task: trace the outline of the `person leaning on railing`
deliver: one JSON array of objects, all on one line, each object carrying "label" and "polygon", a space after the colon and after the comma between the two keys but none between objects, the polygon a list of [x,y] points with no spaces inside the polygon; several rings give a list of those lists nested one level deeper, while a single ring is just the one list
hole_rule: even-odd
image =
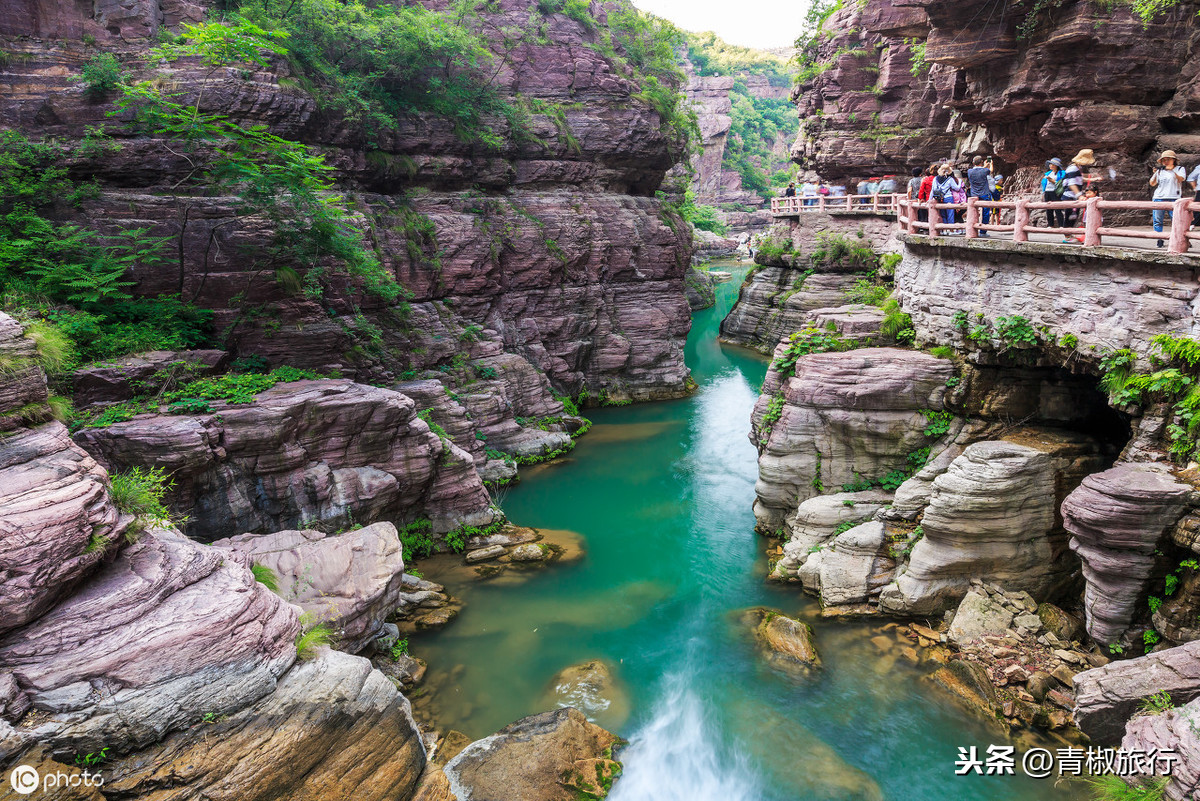
[{"label": "person leaning on railing", "polygon": [[[1173,150],[1165,150],[1161,155],[1156,166],[1152,167],[1149,185],[1154,188],[1152,201],[1172,203],[1182,197],[1182,188],[1186,178],[1186,172],[1183,167],[1178,166],[1176,154]],[[1169,209],[1156,210],[1151,213],[1155,232],[1162,233],[1164,215],[1172,215]],[[1164,239],[1157,239],[1158,248],[1164,247]]]}]

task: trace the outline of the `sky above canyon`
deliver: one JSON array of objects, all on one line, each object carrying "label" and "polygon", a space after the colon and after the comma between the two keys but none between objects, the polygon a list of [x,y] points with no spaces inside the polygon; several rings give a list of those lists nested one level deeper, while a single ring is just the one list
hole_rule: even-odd
[{"label": "sky above canyon", "polygon": [[809,4],[806,0],[709,0],[632,0],[638,8],[665,18],[684,29],[697,32],[712,31],[729,43],[760,48],[788,47],[792,45],[801,30],[803,19]]}]

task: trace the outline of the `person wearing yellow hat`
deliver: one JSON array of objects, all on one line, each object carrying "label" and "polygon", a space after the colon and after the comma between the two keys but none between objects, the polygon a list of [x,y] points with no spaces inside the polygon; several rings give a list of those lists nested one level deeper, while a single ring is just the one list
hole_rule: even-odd
[{"label": "person wearing yellow hat", "polygon": [[[1183,184],[1186,179],[1186,172],[1183,167],[1178,165],[1176,153],[1172,150],[1164,150],[1158,160],[1158,164],[1153,170],[1148,184],[1155,189],[1151,200],[1172,203],[1180,198]],[[1160,234],[1163,230],[1164,215],[1171,215],[1170,210],[1153,210],[1152,217],[1154,230]],[[1157,247],[1164,247],[1164,240],[1158,238]]]}]

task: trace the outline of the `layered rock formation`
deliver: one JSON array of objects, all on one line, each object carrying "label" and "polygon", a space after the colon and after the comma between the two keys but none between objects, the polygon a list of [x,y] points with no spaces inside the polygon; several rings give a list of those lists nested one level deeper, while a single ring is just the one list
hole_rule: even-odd
[{"label": "layered rock formation", "polygon": [[[1194,47],[1196,5],[1186,1],[1145,24],[1126,6],[1104,7],[1080,0],[1034,7],[1012,2],[994,8],[983,1],[948,4],[925,0],[903,5],[874,0],[846,7],[829,18],[812,59],[819,66],[796,94],[804,124],[793,154],[829,178],[906,171],[955,154],[996,153],[1005,174],[1018,176],[1009,188],[1030,189],[1046,158],[1068,158],[1081,148],[1094,148],[1100,166],[1115,168],[1115,181],[1104,175],[1105,195],[1145,198],[1144,165],[1154,151],[1170,147],[1190,156],[1200,152],[1196,131],[1196,71],[1188,58]],[[917,43],[924,62],[912,63]]]},{"label": "layered rock formation", "polygon": [[1075,716],[1080,727],[1095,743],[1114,744],[1120,740],[1126,724],[1147,698],[1160,692],[1167,692],[1175,704],[1185,704],[1200,695],[1200,640],[1126,661],[1115,662],[1080,674],[1075,677],[1077,705]]},{"label": "layered rock formation", "polygon": [[[150,67],[135,76],[206,88],[198,97],[202,110],[227,114],[244,127],[258,124],[323,149],[346,189],[355,193],[359,222],[388,270],[414,294],[411,310],[388,306],[348,285],[321,298],[291,293],[262,272],[251,251],[268,233],[236,215],[236,199],[189,194],[177,188],[195,168],[168,142],[156,137],[124,138],[133,132],[110,124],[122,150],[76,165],[80,174],[97,176],[102,191],[78,213],[108,231],[146,226],[180,252],[178,268],[134,271],[138,294],[175,293],[215,312],[215,329],[238,355],[349,373],[363,379],[393,380],[404,371],[446,364],[463,346],[463,331],[528,360],[562,391],[644,399],[681,395],[688,377],[681,349],[690,321],[681,286],[691,250],[687,229],[653,197],[680,151],[656,112],[641,98],[631,69],[598,52],[596,29],[561,14],[550,14],[498,64],[494,82],[503,96],[530,96],[563,108],[565,136],[548,116],[534,117],[534,139],[521,140],[496,122],[503,144],[495,151],[458,139],[448,120],[414,116],[398,120],[396,130],[366,142],[361,130],[318,108],[280,60],[264,70],[214,69],[190,60]],[[16,128],[70,142],[84,135],[84,126],[104,122],[109,106],[90,99],[71,77],[92,54],[77,40],[80,30],[133,65],[164,27],[203,17],[204,4],[166,3],[119,10],[44,7],[6,19],[6,66],[17,89],[0,93],[0,113]],[[523,29],[530,13],[528,2],[508,0],[485,11],[479,26],[495,34],[497,51],[506,50],[498,31]],[[379,341],[364,336],[363,318],[379,330]],[[598,27],[605,24],[605,7],[595,6]]]},{"label": "layered rock formation", "polygon": [[430,431],[410,398],[395,392],[341,380],[283,383],[258,395],[252,405],[214,404],[215,413],[200,415],[146,415],[106,427],[81,429],[76,440],[115,471],[135,466],[164,468],[174,481],[171,506],[188,517],[184,532],[209,540],[249,532],[266,532],[294,527],[307,520],[341,527],[388,517],[404,520],[428,516],[439,533],[464,525],[487,525],[497,518],[469,454]]},{"label": "layered rock formation", "polygon": [[1118,643],[1129,628],[1140,605],[1144,604],[1149,582],[1168,532],[1183,515],[1192,492],[1191,486],[1175,479],[1167,467],[1151,464],[1120,464],[1109,470],[1089,476],[1064,502],[1062,508],[1064,524],[1071,535],[1070,547],[1081,557],[1087,588],[1084,596],[1089,634],[1101,643]]},{"label": "layered rock formation", "polygon": [[[1184,801],[1196,797],[1200,790],[1200,735],[1196,734],[1200,726],[1200,701],[1194,701],[1175,709],[1166,710],[1158,714],[1138,716],[1129,722],[1121,742],[1121,748],[1131,752],[1173,751],[1176,759],[1173,764],[1163,797],[1172,801]],[[1132,774],[1128,779],[1136,781],[1138,777]]]},{"label": "layered rock formation", "polygon": [[1087,473],[1104,465],[1092,442],[1082,438],[1044,444],[1040,448],[1008,441],[988,441],[971,444],[932,483],[932,492],[920,523],[924,537],[915,544],[907,567],[880,598],[882,608],[896,613],[935,615],[959,602],[973,578],[995,583],[1008,590],[1027,592],[1038,601],[1053,599],[1069,587],[1079,565],[1067,553],[1067,537],[1055,513],[1066,487],[1075,487]]},{"label": "layered rock formation", "polygon": [[[920,352],[882,348],[867,348],[847,352],[813,354],[797,359],[793,375],[784,376],[772,365],[754,410],[752,436],[760,451],[755,513],[760,530],[772,532],[782,529],[785,520],[803,500],[847,483],[879,478],[890,472],[910,468],[909,454],[930,444],[921,410],[941,409],[948,379],[954,374],[953,362]],[[782,393],[783,403],[778,419],[771,425],[763,424],[764,417],[775,393]],[[786,342],[776,350],[776,360],[784,354]]]},{"label": "layered rock formation", "polygon": [[878,253],[889,249],[895,234],[894,222],[874,215],[851,213],[808,213],[788,222],[776,224],[759,245],[755,260],[762,267],[747,275],[737,302],[721,324],[720,336],[723,341],[750,347],[769,354],[781,339],[811,323],[816,310],[843,306],[846,302],[845,292],[861,277],[862,265],[814,262],[811,257],[822,245],[823,239],[830,236],[844,237],[855,244],[869,247]]}]

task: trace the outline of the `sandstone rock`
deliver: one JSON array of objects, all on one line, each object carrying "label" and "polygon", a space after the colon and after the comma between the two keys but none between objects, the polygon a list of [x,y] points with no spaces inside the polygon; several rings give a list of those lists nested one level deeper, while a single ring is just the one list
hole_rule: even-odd
[{"label": "sandstone rock", "polygon": [[127,749],[148,745],[172,730],[198,722],[204,714],[233,712],[274,691],[277,679],[295,660],[294,638],[298,632],[297,611],[254,580],[250,571],[225,556],[225,551],[193,543],[171,529],[152,529],[103,567],[76,592],[31,623],[0,637],[0,663],[6,665],[35,706],[51,714],[28,731],[57,750],[98,751],[104,744],[119,743]]},{"label": "sandstone rock", "polygon": [[465,556],[465,561],[469,564],[492,560],[504,555],[505,551],[504,547],[499,545],[494,545],[467,552]]},{"label": "sandstone rock", "polygon": [[980,639],[986,635],[999,635],[1005,632],[1014,619],[1012,613],[994,600],[981,593],[972,591],[967,593],[959,605],[947,634],[951,641],[961,644]]},{"label": "sandstone rock", "polygon": [[880,605],[888,611],[912,614],[937,614],[961,597],[973,576],[1000,583],[1007,589],[1025,590],[1042,599],[1054,594],[1068,582],[1073,563],[1065,555],[1065,537],[1055,524],[1055,472],[1049,455],[1032,448],[1001,441],[973,443],[933,483],[934,491],[921,523],[925,536],[914,546],[908,568],[881,594]]},{"label": "sandstone rock", "polygon": [[715,304],[714,277],[707,271],[697,270],[693,268],[686,275],[684,281],[684,287],[689,306],[692,311],[703,309],[710,308]]},{"label": "sandstone rock", "polygon": [[425,751],[406,699],[365,659],[327,650],[312,660],[298,663],[281,679],[276,690],[257,704],[222,720],[172,735],[159,744],[115,764],[105,788],[133,797],[168,799],[212,798],[216,801],[267,801],[271,799],[351,798],[378,801],[405,798],[412,793],[425,766]]},{"label": "sandstone rock", "polygon": [[109,468],[161,467],[171,474],[176,486],[169,497],[172,507],[190,515],[184,533],[205,539],[294,528],[302,521],[318,521],[328,526],[346,526],[390,516],[409,520],[424,513],[432,519],[435,532],[445,532],[464,524],[488,525],[495,515],[470,455],[448,441],[442,442],[416,414],[415,402],[399,393],[340,380],[285,383],[257,395],[254,405],[214,405],[214,414],[143,416],[107,427],[82,429],[75,439]]},{"label": "sandstone rock", "polygon": [[626,723],[630,713],[630,703],[627,692],[617,679],[613,667],[602,660],[591,660],[587,662],[565,668],[551,680],[547,701],[552,706],[573,708],[582,712],[587,719],[607,729],[618,729]]},{"label": "sandstone rock", "polygon": [[514,562],[534,562],[543,561],[547,559],[549,553],[536,543],[525,543],[513,549],[509,554],[510,559]]},{"label": "sandstone rock", "polygon": [[210,350],[188,351],[153,351],[89,365],[75,372],[72,378],[72,398],[77,407],[81,408],[98,403],[109,403],[127,400],[137,395],[154,395],[164,388],[171,388],[214,373],[228,361],[228,355],[224,350]]},{"label": "sandstone rock", "polygon": [[816,587],[824,606],[833,606],[866,603],[891,579],[891,568],[895,565],[890,559],[884,525],[878,521],[871,521],[854,527],[837,536],[828,548],[812,555],[804,571],[817,573]]},{"label": "sandstone rock", "polygon": [[961,659],[953,659],[946,665],[940,668],[931,675],[930,679],[948,690],[969,708],[990,718],[1002,708],[995,689],[986,671],[981,665]]},{"label": "sandstone rock", "polygon": [[1163,796],[1171,801],[1185,801],[1196,798],[1200,791],[1200,737],[1197,733],[1200,728],[1200,701],[1193,701],[1185,705],[1154,715],[1137,716],[1130,720],[1126,727],[1120,745],[1124,750],[1143,752],[1154,751],[1173,751],[1177,757]]},{"label": "sandstone rock", "polygon": [[603,798],[605,794],[603,782],[613,777],[617,766],[611,759],[611,748],[618,738],[588,721],[577,709],[565,708],[524,718],[502,729],[494,735],[472,743],[443,768],[458,801],[573,801],[581,790]]},{"label": "sandstone rock", "polygon": [[1192,487],[1173,478],[1168,469],[1160,465],[1122,463],[1105,472],[1090,476],[1062,504],[1064,525],[1071,535],[1070,546],[1080,556],[1087,585],[1084,598],[1088,633],[1100,643],[1117,642],[1127,630],[1139,605],[1143,604],[1149,578],[1155,562],[1154,553],[1168,530],[1182,515]]},{"label": "sandstone rock", "polygon": [[1200,696],[1200,640],[1133,659],[1115,662],[1077,674],[1074,678],[1076,701],[1075,717],[1081,730],[1099,744],[1114,744],[1119,740],[1127,722],[1145,698],[1162,691],[1167,691],[1176,704],[1187,703]]},{"label": "sandstone rock", "polygon": [[848,523],[859,523],[867,521],[889,502],[890,495],[882,491],[871,490],[863,492],[838,493],[810,498],[800,503],[796,511],[785,518],[783,528],[789,539],[784,546],[783,556],[776,565],[775,574],[780,577],[795,575],[796,570],[807,560],[814,547],[826,545],[834,536],[837,529]]},{"label": "sandstone rock", "polygon": [[400,603],[404,565],[398,533],[392,523],[378,523],[335,536],[312,530],[279,532],[264,535],[246,534],[214,542],[213,546],[227,549],[241,556],[246,563],[262,565],[273,571],[278,580],[278,595],[300,607],[315,620],[329,625],[334,630],[339,648],[351,653],[359,653],[382,632],[383,622]]},{"label": "sandstone rock", "polygon": [[1037,671],[1030,676],[1027,683],[1027,689],[1034,699],[1039,703],[1044,701],[1048,692],[1056,687],[1056,681],[1051,674],[1043,671]]},{"label": "sandstone rock", "polygon": [[[755,510],[760,530],[775,531],[800,502],[816,494],[814,483],[831,488],[866,477],[873,478],[909,466],[907,454],[930,443],[924,432],[925,418],[918,410],[940,408],[954,364],[920,352],[882,348],[869,348],[840,353],[826,353],[803,356],[795,364],[795,375],[784,380],[777,370],[771,368],[754,411],[752,435],[760,450]],[[782,391],[785,400],[781,416],[767,432],[761,422],[775,392]],[[785,342],[777,350],[777,356],[783,353]]]},{"label": "sandstone rock", "polygon": [[810,669],[820,667],[821,661],[814,644],[812,629],[807,624],[784,615],[775,610],[757,606],[742,615],[743,623],[753,628],[755,637],[768,662],[774,666],[799,675],[807,675]]}]

